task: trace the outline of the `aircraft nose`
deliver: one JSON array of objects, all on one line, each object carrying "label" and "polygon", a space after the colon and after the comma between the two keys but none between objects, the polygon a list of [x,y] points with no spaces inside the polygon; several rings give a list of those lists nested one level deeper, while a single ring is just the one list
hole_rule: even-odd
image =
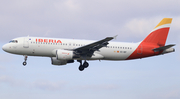
[{"label": "aircraft nose", "polygon": [[7,51],[8,47],[6,43],[5,45],[3,45],[2,49],[5,51]]}]

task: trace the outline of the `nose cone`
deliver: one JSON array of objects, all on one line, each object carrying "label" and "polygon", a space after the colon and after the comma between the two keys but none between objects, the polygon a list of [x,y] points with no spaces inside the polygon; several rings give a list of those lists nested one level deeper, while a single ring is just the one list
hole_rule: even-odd
[{"label": "nose cone", "polygon": [[2,49],[7,52],[8,47],[6,43],[5,45],[3,45]]}]

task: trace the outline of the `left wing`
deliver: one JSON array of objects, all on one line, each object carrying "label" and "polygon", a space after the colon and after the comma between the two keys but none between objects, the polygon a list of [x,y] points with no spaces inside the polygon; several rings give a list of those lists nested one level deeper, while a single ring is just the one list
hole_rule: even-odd
[{"label": "left wing", "polygon": [[80,47],[79,47],[75,49],[73,49],[74,53],[75,54],[80,57],[82,57],[89,58],[93,55],[94,51],[99,51],[100,48],[105,47],[110,43],[107,42],[117,37],[117,35],[113,37],[106,37],[106,38],[101,40],[87,45]]}]

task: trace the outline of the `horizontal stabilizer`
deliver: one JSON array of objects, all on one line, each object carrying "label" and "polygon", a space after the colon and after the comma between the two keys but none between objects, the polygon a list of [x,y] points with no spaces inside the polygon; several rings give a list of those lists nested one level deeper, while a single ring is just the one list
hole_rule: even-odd
[{"label": "horizontal stabilizer", "polygon": [[168,45],[161,47],[153,49],[152,50],[156,52],[159,51],[163,51],[172,47],[173,46],[175,46],[175,44],[170,44],[172,45]]}]

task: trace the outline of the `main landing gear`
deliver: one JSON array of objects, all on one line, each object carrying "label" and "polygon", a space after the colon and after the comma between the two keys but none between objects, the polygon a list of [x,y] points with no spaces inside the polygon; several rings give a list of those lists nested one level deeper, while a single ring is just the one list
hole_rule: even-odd
[{"label": "main landing gear", "polygon": [[86,62],[86,59],[82,65],[82,60],[78,60],[76,61],[80,62],[79,70],[82,71],[89,66],[88,62]]},{"label": "main landing gear", "polygon": [[24,60],[23,65],[26,66],[27,65],[27,61],[26,63],[28,56],[26,55],[24,55]]}]

